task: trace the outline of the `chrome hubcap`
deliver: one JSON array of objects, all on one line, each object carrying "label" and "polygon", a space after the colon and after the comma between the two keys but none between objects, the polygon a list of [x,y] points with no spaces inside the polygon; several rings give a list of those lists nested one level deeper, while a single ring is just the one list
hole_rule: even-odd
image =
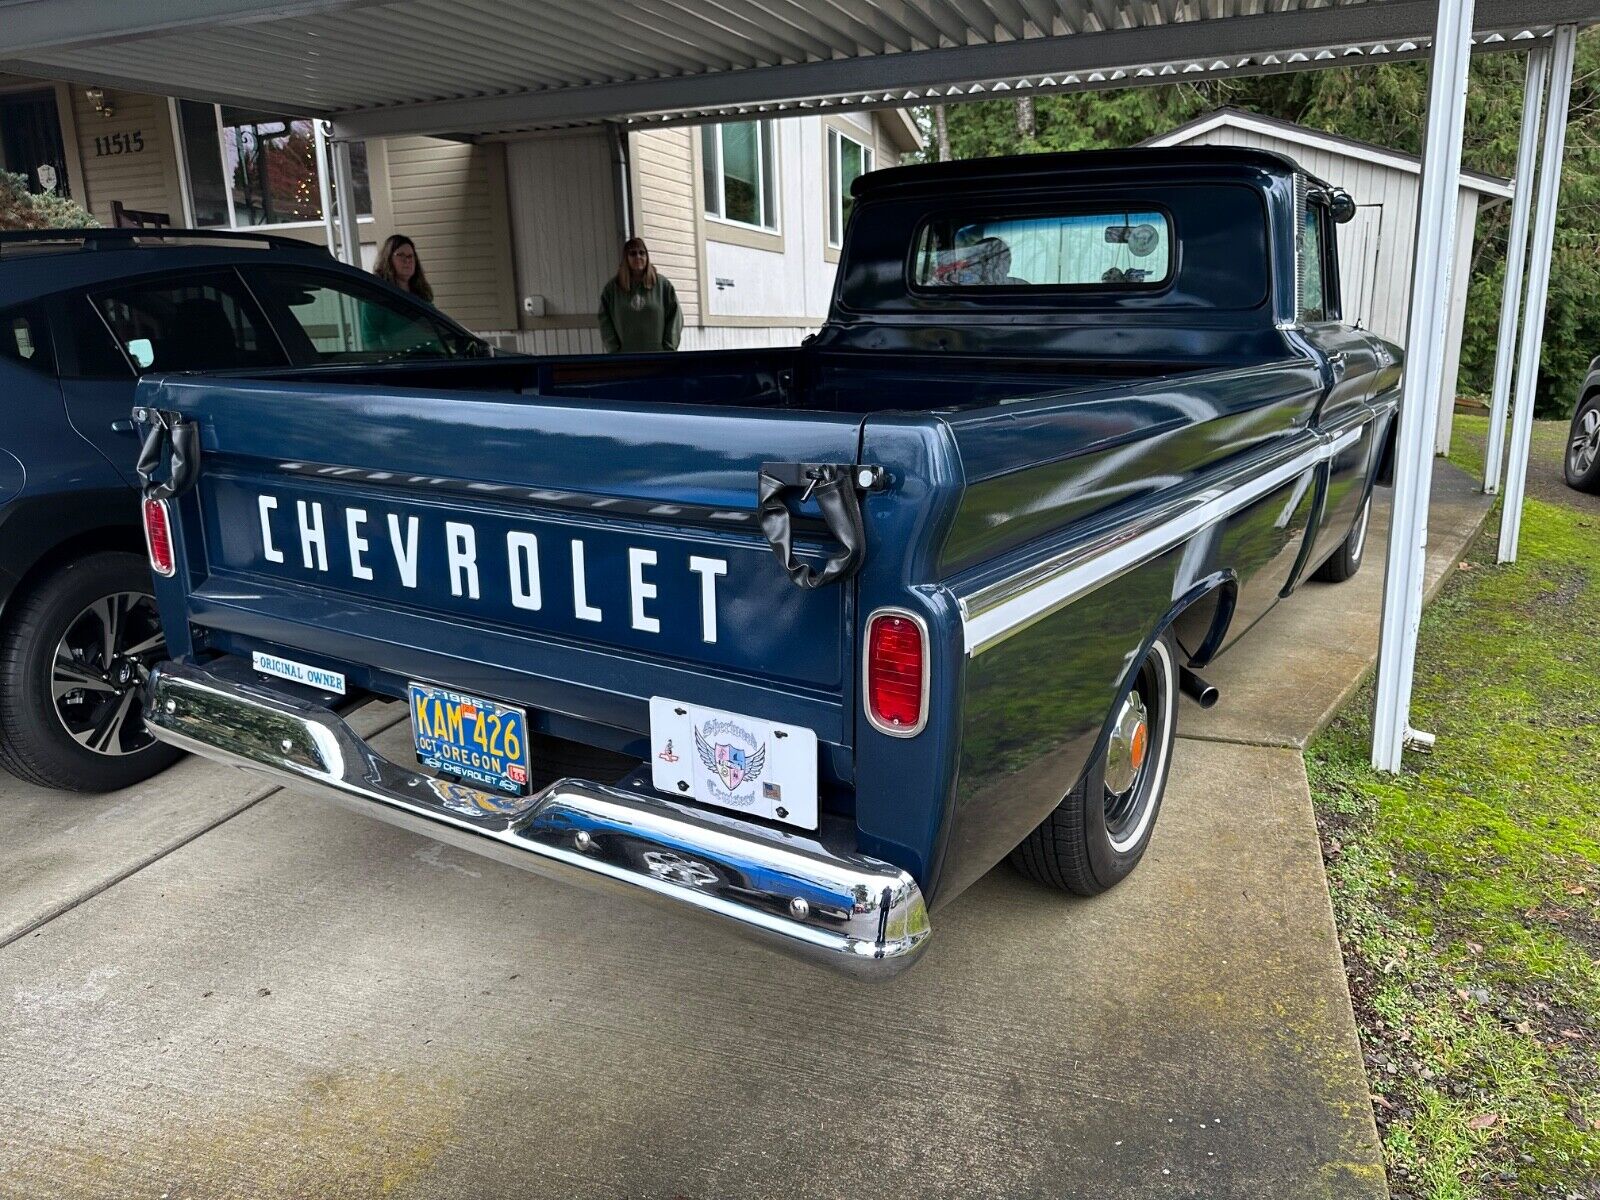
[{"label": "chrome hubcap", "polygon": [[145,593],[123,592],[103,597],[82,610],[69,624],[55,651],[52,663],[51,694],[56,715],[72,739],[97,754],[120,756],[136,753],[155,743],[145,726],[139,708],[139,689],[165,649],[153,596]]},{"label": "chrome hubcap", "polygon": [[1142,697],[1133,691],[1124,702],[1112,730],[1106,754],[1105,783],[1108,792],[1115,796],[1122,796],[1133,788],[1148,756],[1148,712]]},{"label": "chrome hubcap", "polygon": [[1575,426],[1569,448],[1569,472],[1575,476],[1587,473],[1600,453],[1600,406],[1591,406],[1581,416]]}]

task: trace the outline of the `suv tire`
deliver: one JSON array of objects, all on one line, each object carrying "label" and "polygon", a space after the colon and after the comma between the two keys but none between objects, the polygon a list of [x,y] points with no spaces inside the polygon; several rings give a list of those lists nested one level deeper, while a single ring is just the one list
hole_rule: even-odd
[{"label": "suv tire", "polygon": [[175,762],[182,753],[151,738],[141,716],[141,688],[150,667],[166,654],[156,617],[148,567],[142,556],[116,550],[90,553],[54,571],[13,602],[0,629],[0,765],[27,782],[77,792],[106,792],[134,785]]}]

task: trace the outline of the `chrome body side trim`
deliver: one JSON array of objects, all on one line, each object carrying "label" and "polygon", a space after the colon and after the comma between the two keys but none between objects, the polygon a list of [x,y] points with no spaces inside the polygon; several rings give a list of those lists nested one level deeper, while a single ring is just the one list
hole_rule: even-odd
[{"label": "chrome body side trim", "polygon": [[961,612],[966,654],[975,656],[1246,507],[1306,471],[1324,463],[1358,440],[1374,414],[1364,409],[1359,422],[1335,435],[1316,435],[1314,445],[1237,469],[1198,491],[1002,579],[957,598]]},{"label": "chrome body side trim", "polygon": [[170,660],[153,670],[147,689],[146,722],[160,741],[263,774],[288,787],[308,791],[425,836],[559,880],[603,886],[698,913],[780,949],[864,979],[888,978],[911,964],[925,947],[931,928],[918,884],[902,869],[819,839],[697,810],[662,797],[646,785],[616,786],[575,779],[560,779],[531,797],[494,795],[396,764],[371,749],[339,715],[307,694],[267,684],[238,658],[204,664]]}]

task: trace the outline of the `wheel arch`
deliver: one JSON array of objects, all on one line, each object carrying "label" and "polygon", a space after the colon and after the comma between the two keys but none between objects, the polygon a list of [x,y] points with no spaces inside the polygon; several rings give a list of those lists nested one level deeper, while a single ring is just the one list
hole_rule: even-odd
[{"label": "wheel arch", "polygon": [[[1232,569],[1224,569],[1196,581],[1175,600],[1155,623],[1132,655],[1110,703],[1088,760],[1090,764],[1105,752],[1117,714],[1136,683],[1140,669],[1158,641],[1171,630],[1178,649],[1174,663],[1175,672],[1209,662],[1221,645],[1232,619],[1238,591],[1238,577]],[[1176,631],[1177,623],[1186,614],[1197,616],[1206,630],[1196,651],[1191,654]],[[1180,692],[1175,682],[1174,705]]]},{"label": "wheel arch", "polygon": [[[41,580],[87,554],[111,549],[145,555],[141,529],[131,518],[137,514],[136,499],[128,489],[119,487],[65,498],[58,496],[25,499],[9,507],[0,528],[0,623],[10,619],[15,600],[31,591]],[[107,519],[119,507],[125,507],[130,519],[121,521]]]}]

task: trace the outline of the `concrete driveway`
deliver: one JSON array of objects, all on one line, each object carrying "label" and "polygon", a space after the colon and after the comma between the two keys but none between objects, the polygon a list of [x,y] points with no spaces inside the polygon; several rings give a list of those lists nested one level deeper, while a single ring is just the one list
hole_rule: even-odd
[{"label": "concrete driveway", "polygon": [[[0,1195],[36,1197],[517,1196],[546,1197],[1379,1197],[1386,1191],[1299,751],[1280,720],[1263,734],[1230,707],[1278,715],[1270,690],[1242,688],[1204,718],[1191,707],[1163,815],[1146,862],[1128,883],[1090,902],[1046,892],[1001,867],[937,916],[924,962],[891,984],[871,989],[622,899],[564,888],[195,760],[130,794],[79,800],[0,783],[8,832],[0,860]],[[1228,655],[1246,678],[1338,639],[1353,650],[1337,678],[1354,680],[1376,641],[1376,605],[1335,604],[1341,589],[1310,586]],[[1436,574],[1458,555],[1483,509],[1467,490],[1437,485]],[[1365,572],[1345,588],[1376,589],[1383,563],[1375,545]],[[394,708],[363,713],[372,730],[404,716]]]}]

